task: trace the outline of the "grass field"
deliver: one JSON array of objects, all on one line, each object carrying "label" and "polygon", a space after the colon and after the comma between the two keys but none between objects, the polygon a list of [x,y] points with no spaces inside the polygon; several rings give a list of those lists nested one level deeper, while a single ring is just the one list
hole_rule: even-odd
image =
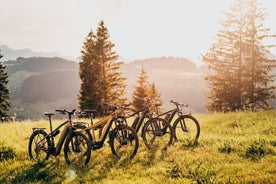
[{"label": "grass field", "polygon": [[[22,122],[6,123],[0,124],[0,183],[113,183],[133,183],[137,184],[158,183],[247,183],[276,183],[276,110],[271,111],[254,112],[239,112],[224,114],[194,114],[201,126],[201,133],[198,146],[191,146],[180,143],[176,143],[165,151],[160,151],[154,152],[147,150],[142,141],[141,137],[139,137],[140,143],[139,149],[137,154],[133,160],[119,160],[112,155],[108,144],[101,149],[92,152],[90,163],[86,167],[78,166],[71,166],[66,164],[62,154],[57,157],[51,157],[45,162],[34,163],[28,157],[27,149],[29,137],[32,132],[32,127],[48,127],[48,122],[44,120],[33,122]],[[57,126],[59,122],[54,121],[54,125]]]}]

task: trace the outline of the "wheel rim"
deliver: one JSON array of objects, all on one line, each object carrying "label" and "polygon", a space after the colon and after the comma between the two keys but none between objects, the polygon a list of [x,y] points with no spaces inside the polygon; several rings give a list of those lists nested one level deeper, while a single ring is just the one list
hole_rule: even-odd
[{"label": "wheel rim", "polygon": [[165,149],[171,144],[172,136],[171,132],[171,128],[164,120],[160,119],[153,119],[155,120],[151,120],[148,124],[145,125],[143,136],[146,146],[150,149]]},{"label": "wheel rim", "polygon": [[138,146],[138,142],[137,135],[134,135],[134,131],[130,129],[122,128],[118,129],[114,133],[112,139],[113,148],[112,148],[115,155],[119,158],[133,158],[135,155],[137,151]]},{"label": "wheel rim", "polygon": [[44,135],[43,135],[39,133],[40,134],[36,134],[33,139],[31,145],[31,153],[32,159],[37,160],[35,161],[43,160],[47,158],[48,146],[47,141],[46,143],[46,139],[44,139]]},{"label": "wheel rim", "polygon": [[79,135],[74,135],[69,142],[67,148],[66,147],[67,162],[71,163],[72,164],[80,165],[87,164],[87,159],[89,152],[89,148],[87,144],[87,141],[82,134],[77,134]]},{"label": "wheel rim", "polygon": [[198,137],[199,135],[199,131],[197,125],[193,119],[191,118],[182,118],[176,123],[174,127],[175,131],[175,140],[181,144],[183,144],[186,146],[193,146],[197,144]]}]

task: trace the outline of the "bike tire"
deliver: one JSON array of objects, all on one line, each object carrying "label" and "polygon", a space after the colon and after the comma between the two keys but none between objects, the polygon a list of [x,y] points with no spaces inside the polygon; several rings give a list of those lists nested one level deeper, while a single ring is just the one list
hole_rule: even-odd
[{"label": "bike tire", "polygon": [[47,133],[43,130],[35,130],[31,135],[29,139],[28,150],[29,156],[31,160],[35,161],[39,161],[46,160],[49,158],[50,154],[49,148],[50,146],[50,139]]},{"label": "bike tire", "polygon": [[111,150],[114,155],[119,158],[126,158],[133,159],[136,154],[138,150],[139,144],[139,143],[138,137],[134,129],[128,126],[124,125],[119,125],[113,130],[110,136],[110,144]]},{"label": "bike tire", "polygon": [[145,144],[148,149],[159,149],[164,150],[169,146],[172,144],[173,138],[173,130],[170,124],[165,120],[157,117],[158,118],[152,118],[148,120],[145,124],[142,129],[142,137]]},{"label": "bike tire", "polygon": [[177,141],[181,141],[189,145],[194,145],[198,143],[198,139],[200,135],[200,126],[198,120],[194,117],[190,115],[182,115],[176,119],[173,125],[174,135],[174,140]]},{"label": "bike tire", "polygon": [[85,134],[84,134],[80,132],[72,132],[67,138],[64,144],[64,156],[66,161],[68,165],[74,163],[72,164],[81,165],[86,165],[89,163],[91,155],[91,143]]}]

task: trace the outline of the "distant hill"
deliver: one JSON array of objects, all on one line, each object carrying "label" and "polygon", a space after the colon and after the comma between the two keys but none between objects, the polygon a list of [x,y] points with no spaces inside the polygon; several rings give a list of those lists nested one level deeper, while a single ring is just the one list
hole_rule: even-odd
[{"label": "distant hill", "polygon": [[[70,109],[77,108],[78,101],[77,98],[80,85],[80,81],[78,72],[78,63],[58,57],[49,58],[41,57],[24,58],[20,57],[15,60],[11,60],[4,62],[7,67],[6,70],[9,76],[9,87],[11,95],[11,101],[12,107],[10,113],[12,115],[16,114],[18,119],[31,119],[42,118],[45,111],[52,111],[56,108],[66,108]],[[206,97],[207,87],[204,77],[207,70],[206,66],[198,67],[192,62],[184,58],[168,57],[161,57],[157,58],[150,58],[142,60],[138,60],[123,64],[120,70],[126,78],[127,92],[126,97],[130,100],[135,85],[137,85],[137,78],[140,73],[142,64],[148,75],[148,79],[150,83],[154,82],[159,92],[161,92],[161,97],[164,103],[164,109],[169,109],[175,107],[168,102],[173,99],[189,105],[193,111],[200,113],[205,112],[205,105],[207,101]],[[276,74],[276,69],[271,72]],[[276,107],[275,100],[272,104]]]},{"label": "distant hill", "polygon": [[[28,48],[20,49],[13,49],[5,45],[0,45],[1,54],[5,57],[2,57],[0,60],[1,61],[15,60],[19,57],[27,58],[32,57],[63,57],[65,56],[61,56],[58,52],[45,53],[47,52],[37,52],[32,50]],[[70,59],[72,59],[71,57]]]},{"label": "distant hill", "polygon": [[27,118],[41,118],[44,111],[49,111],[58,108],[76,108],[77,104],[77,95],[80,84],[80,80],[78,76],[78,63],[60,58],[56,57],[52,58],[39,57],[25,58],[20,57],[15,60],[10,60],[3,63],[7,66],[6,70],[9,76],[9,82],[10,96],[12,108],[11,109],[11,114],[16,113],[18,118],[26,119]]}]

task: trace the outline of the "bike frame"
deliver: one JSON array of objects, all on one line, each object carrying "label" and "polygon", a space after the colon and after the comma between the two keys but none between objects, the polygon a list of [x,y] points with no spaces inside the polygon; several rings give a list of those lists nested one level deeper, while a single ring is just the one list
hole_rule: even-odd
[{"label": "bike frame", "polygon": [[[177,113],[179,119],[182,115],[183,115],[179,108],[179,106],[180,106],[184,107],[183,106],[187,107],[187,105],[181,104],[179,104],[179,103],[172,100],[171,99],[171,104],[172,102],[175,106],[176,104],[176,108],[173,109],[163,113],[159,114],[158,112],[158,108],[159,104],[156,104],[155,106],[157,113],[157,117],[161,117],[162,116],[167,115],[169,116],[165,116],[164,119],[168,121],[170,124]],[[191,115],[190,113],[189,115]]]},{"label": "bike frame", "polygon": [[[52,120],[51,116],[55,114],[48,113],[50,114],[44,114],[49,118],[50,128],[50,133],[44,138],[45,140],[47,136],[48,137],[50,138],[50,154],[56,156],[57,156],[60,154],[62,147],[63,144],[67,136],[71,133],[73,128],[71,118],[72,113],[71,115],[69,112],[68,117],[69,115],[69,120],[66,121],[61,124],[56,128],[53,131]],[[59,129],[61,129],[64,125],[63,131],[62,129],[61,135],[56,145],[55,144],[54,136],[58,134],[59,133]]]},{"label": "bike frame", "polygon": [[[92,144],[95,143],[102,143],[104,142],[106,138],[110,128],[112,124],[112,119],[113,121],[114,117],[113,115],[110,115],[100,120],[93,124],[91,121],[91,124],[87,129],[91,131],[93,140]],[[100,127],[102,127],[102,133],[100,137],[98,139],[96,136],[96,130]]]},{"label": "bike frame", "polygon": [[[138,118],[139,118],[136,123],[136,121],[135,120],[131,126],[137,133],[140,129],[143,122],[146,117],[146,115],[148,115],[150,111],[148,107],[146,107],[148,106],[144,107],[139,110],[134,112],[133,114],[129,115],[126,117],[124,118],[128,118],[131,117],[135,115],[138,115],[137,119]],[[141,117],[139,114],[141,111]]]},{"label": "bike frame", "polygon": [[[43,138],[40,142],[42,142],[46,140],[46,138],[49,138],[50,140],[50,146],[49,150],[51,155],[58,156],[60,154],[62,146],[67,136],[69,131],[71,130],[70,125],[68,121],[66,121],[60,125],[53,131],[49,130],[51,131],[47,136]],[[55,144],[54,140],[55,132],[60,131],[58,130],[62,127],[64,126],[64,128],[58,141],[56,145]],[[45,129],[46,128],[33,128],[33,132],[38,131]]]},{"label": "bike frame", "polygon": [[[69,124],[69,122],[64,122],[61,127],[60,125],[59,128],[61,128],[64,124],[64,128],[58,141],[56,145],[56,148],[53,141],[53,147],[54,145],[55,149],[54,155],[56,156],[60,154],[62,146],[67,136],[69,135],[68,132],[71,132],[71,128]],[[50,137],[54,140],[54,136],[52,136]]]},{"label": "bike frame", "polygon": [[159,117],[169,114],[169,116],[164,118],[166,119],[164,120],[166,120],[170,123],[171,123],[175,115],[178,114],[179,117],[181,115],[177,112],[179,112],[178,108],[174,108],[176,109],[173,109],[163,113],[157,115],[157,117]]}]

